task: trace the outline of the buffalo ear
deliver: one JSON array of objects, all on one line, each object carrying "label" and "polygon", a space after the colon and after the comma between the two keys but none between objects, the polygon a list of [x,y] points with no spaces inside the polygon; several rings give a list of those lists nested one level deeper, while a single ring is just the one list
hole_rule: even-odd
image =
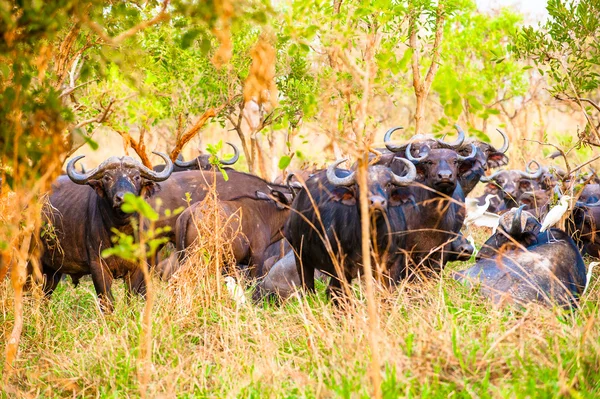
[{"label": "buffalo ear", "polygon": [[141,195],[145,198],[149,198],[161,191],[161,185],[153,181],[145,180],[142,186]]},{"label": "buffalo ear", "polygon": [[487,157],[487,168],[492,169],[507,165],[509,159],[508,158],[504,153],[499,152],[495,151],[496,152],[488,152]]},{"label": "buffalo ear", "polygon": [[356,199],[353,191],[347,188],[343,187],[336,187],[331,193],[332,199],[336,202],[340,202],[345,205],[352,206],[356,205]]},{"label": "buffalo ear", "polygon": [[393,190],[390,196],[390,206],[398,206],[410,203],[411,204],[416,205],[415,198],[410,189],[404,188],[398,188]]},{"label": "buffalo ear", "polygon": [[104,198],[105,194],[103,183],[99,180],[90,180],[85,183],[94,189],[96,193],[99,197]]},{"label": "buffalo ear", "polygon": [[271,194],[275,197],[278,202],[284,205],[289,206],[292,202],[294,197],[292,193],[284,193],[280,191],[276,190],[271,190]]}]

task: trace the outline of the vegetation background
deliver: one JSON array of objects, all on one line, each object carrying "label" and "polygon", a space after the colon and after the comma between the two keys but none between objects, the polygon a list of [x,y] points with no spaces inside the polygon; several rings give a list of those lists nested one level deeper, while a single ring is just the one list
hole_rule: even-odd
[{"label": "vegetation background", "polygon": [[[600,4],[595,0],[548,0],[548,21],[530,28],[521,14],[508,8],[480,12],[473,0],[405,1],[240,0],[188,1],[0,1],[0,176],[2,180],[0,242],[0,342],[6,347],[1,397],[242,397],[346,397],[549,396],[597,397],[600,393],[600,340],[598,296],[595,279],[580,311],[571,313],[537,307],[497,309],[455,284],[445,272],[438,280],[417,286],[405,285],[393,293],[359,286],[351,308],[339,313],[325,300],[322,286],[317,296],[283,304],[239,307],[223,294],[212,249],[225,244],[211,233],[201,245],[205,250],[190,259],[179,277],[168,284],[156,281],[150,337],[143,337],[143,300],[125,301],[121,290],[114,315],[100,314],[90,281],[77,288],[63,282],[50,301],[42,300],[37,290],[22,294],[30,237],[38,231],[41,200],[66,159],[77,153],[86,154],[85,165],[94,166],[110,155],[134,154],[149,165],[148,149],[169,152],[174,159],[181,150],[188,159],[219,140],[235,142],[244,152],[237,166],[272,180],[287,169],[323,164],[342,155],[359,156],[359,150],[380,146],[384,131],[393,126],[404,125],[404,140],[416,133],[448,134],[457,122],[471,135],[498,143],[495,128],[505,129],[511,140],[510,167],[521,168],[530,158],[541,160],[556,148],[538,143],[552,143],[565,152],[572,166],[594,159],[599,144]],[[147,339],[152,346],[147,358],[142,349]],[[481,243],[489,232],[480,231],[476,242]]]}]

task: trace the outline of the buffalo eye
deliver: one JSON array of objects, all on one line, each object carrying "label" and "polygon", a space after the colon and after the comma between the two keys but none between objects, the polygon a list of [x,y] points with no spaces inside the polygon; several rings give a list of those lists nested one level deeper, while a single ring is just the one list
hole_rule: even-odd
[{"label": "buffalo eye", "polygon": [[531,183],[527,181],[521,181],[520,183],[520,187],[525,189],[530,187],[531,185]]},{"label": "buffalo eye", "polygon": [[104,174],[103,179],[106,182],[108,182],[113,179],[110,176],[106,175],[105,176]]},{"label": "buffalo eye", "polygon": [[137,183],[138,182],[142,179],[141,178],[139,175],[135,175],[137,176],[134,176],[134,179]]}]

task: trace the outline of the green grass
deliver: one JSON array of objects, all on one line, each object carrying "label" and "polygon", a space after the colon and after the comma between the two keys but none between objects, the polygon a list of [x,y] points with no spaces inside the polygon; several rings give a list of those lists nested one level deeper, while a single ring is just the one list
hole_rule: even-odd
[{"label": "green grass", "polygon": [[[175,397],[314,398],[318,397],[369,398],[372,392],[369,374],[371,351],[368,338],[367,311],[364,295],[357,295],[348,310],[338,310],[326,300],[324,283],[317,284],[317,293],[301,301],[291,300],[280,305],[271,303],[238,307],[227,295],[224,285],[219,299],[215,276],[205,273],[168,283],[156,281],[156,298],[153,315],[151,380],[147,391],[149,397]],[[382,391],[385,398],[412,397],[593,397],[600,397],[600,354],[599,291],[594,281],[580,311],[570,312],[533,305],[524,308],[506,307],[500,309],[453,281],[447,271],[440,279],[424,284],[402,286],[393,293],[377,291],[377,304],[379,312],[378,347],[381,364]],[[139,397],[138,359],[143,300],[136,298],[127,303],[122,282],[115,282],[116,305],[114,314],[104,316],[99,312],[91,282],[85,278],[77,289],[68,282],[62,282],[50,301],[40,300],[29,294],[26,299],[25,325],[16,372],[11,379],[11,389],[3,391],[0,397]],[[0,285],[0,342],[5,343],[13,324],[12,293],[8,279]],[[454,264],[450,268],[461,268],[465,265]]]}]

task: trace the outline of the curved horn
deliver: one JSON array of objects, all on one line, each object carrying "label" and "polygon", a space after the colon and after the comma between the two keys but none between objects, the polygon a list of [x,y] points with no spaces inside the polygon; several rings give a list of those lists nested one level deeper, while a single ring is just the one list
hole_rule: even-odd
[{"label": "curved horn", "polygon": [[458,155],[457,158],[460,161],[470,161],[474,159],[477,153],[477,148],[475,144],[473,143],[471,143],[471,152],[468,156],[464,156]]},{"label": "curved horn", "polygon": [[499,129],[495,129],[499,132],[503,139],[503,144],[501,148],[498,151],[505,154],[509,147],[509,141],[507,135]]},{"label": "curved horn", "polygon": [[398,146],[391,143],[390,142],[392,133],[403,128],[402,126],[398,126],[400,127],[395,127],[390,129],[385,133],[384,138],[384,142],[387,149],[393,152],[397,152],[401,151],[403,146]]},{"label": "curved horn", "polygon": [[501,170],[496,171],[496,172],[489,176],[482,176],[481,175],[480,182],[487,183],[493,181],[497,175],[498,176],[501,173],[505,171],[501,169]]},{"label": "curved horn", "polygon": [[436,140],[439,144],[445,147],[455,148],[460,147],[463,143],[465,139],[465,134],[458,124],[455,124],[454,127],[457,131],[458,135],[457,139],[453,142],[447,143],[449,142],[446,142],[441,139]]},{"label": "curved horn", "polygon": [[68,176],[74,183],[82,185],[86,184],[89,180],[97,177],[97,175],[101,174],[104,168],[105,164],[104,162],[97,167],[86,173],[80,173],[75,170],[75,164],[81,159],[85,157],[85,155],[80,155],[70,160],[67,165],[66,170]]},{"label": "curved horn", "polygon": [[408,160],[402,158],[398,158],[398,160],[405,164],[406,168],[407,168],[407,172],[404,176],[400,176],[396,174],[392,171],[392,181],[394,185],[401,186],[406,186],[411,184],[416,178],[416,168],[414,164]]},{"label": "curved horn", "polygon": [[156,172],[142,164],[139,164],[138,168],[142,177],[157,182],[164,181],[170,176],[173,171],[174,166],[171,160],[167,154],[159,152],[153,152],[153,154],[160,156],[165,162],[165,168],[160,172]]},{"label": "curved horn", "polygon": [[239,157],[239,151],[237,147],[233,144],[229,142],[225,143],[227,144],[233,148],[234,154],[231,158],[226,160],[221,160],[220,158],[220,163],[223,165],[232,165],[236,163],[238,161]]},{"label": "curved horn", "polygon": [[425,155],[418,157],[413,157],[411,153],[412,143],[409,143],[406,148],[405,152],[406,158],[414,163],[417,163],[424,160],[424,159],[428,157],[429,154],[429,150],[425,151]]},{"label": "curved horn", "polygon": [[585,203],[581,201],[577,201],[576,204],[577,207],[596,207],[600,206],[600,199],[593,203]]},{"label": "curved horn", "polygon": [[198,158],[193,158],[192,160],[186,161],[182,159],[180,160],[178,155],[178,157],[175,161],[175,165],[181,168],[187,169],[194,168],[198,166]]},{"label": "curved horn", "polygon": [[351,172],[351,174],[346,177],[342,178],[338,177],[335,172],[336,167],[343,162],[347,161],[347,159],[338,159],[332,164],[328,167],[326,172],[326,176],[330,183],[336,186],[349,186],[355,183],[355,172]]},{"label": "curved horn", "polygon": [[517,210],[514,216],[512,221],[511,226],[509,233],[512,237],[522,234],[521,218],[522,212],[525,206],[526,205],[521,205]]},{"label": "curved horn", "polygon": [[[537,161],[533,160],[531,160],[526,166],[526,172],[520,171],[519,170],[519,174],[523,177],[530,179],[537,179],[542,176],[543,172],[544,172],[542,167],[541,167]],[[536,171],[534,173],[530,167],[533,163],[534,164],[538,167]]]}]

